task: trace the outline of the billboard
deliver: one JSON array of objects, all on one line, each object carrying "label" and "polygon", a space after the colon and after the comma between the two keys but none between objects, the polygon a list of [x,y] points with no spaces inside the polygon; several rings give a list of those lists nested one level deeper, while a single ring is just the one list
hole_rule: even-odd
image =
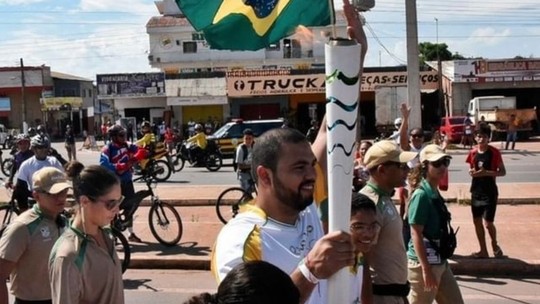
[{"label": "billboard", "polygon": [[[229,97],[268,95],[280,95],[303,94],[325,93],[325,74],[309,74],[301,75],[291,74],[289,70],[261,70],[259,71],[236,71],[227,73],[227,92]],[[374,91],[376,87],[385,86],[402,86],[407,84],[407,72],[367,72],[362,74],[361,92]],[[439,78],[435,71],[420,73],[420,82],[422,90],[437,90]]]},{"label": "billboard", "polygon": [[98,98],[103,99],[118,97],[146,97],[165,96],[165,73],[128,73],[126,74],[98,74],[97,76]]},{"label": "billboard", "polygon": [[454,61],[454,82],[467,82],[480,83],[514,81],[536,81],[540,80],[540,59],[522,59],[500,60],[488,60],[480,59],[478,60],[460,60]]}]

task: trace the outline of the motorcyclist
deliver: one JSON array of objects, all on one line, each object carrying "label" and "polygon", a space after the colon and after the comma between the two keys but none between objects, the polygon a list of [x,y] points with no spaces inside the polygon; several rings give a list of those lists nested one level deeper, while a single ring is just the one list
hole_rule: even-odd
[{"label": "motorcyclist", "polygon": [[[127,198],[134,196],[135,192],[132,177],[132,166],[143,158],[144,150],[139,148],[134,144],[128,143],[126,140],[126,131],[121,125],[114,125],[108,128],[107,134],[109,141],[102,149],[100,157],[100,165],[106,167],[117,175],[121,182],[121,192],[124,197]],[[128,238],[130,241],[141,242],[140,238],[135,235],[132,226],[127,228],[130,234]],[[121,206],[121,208],[126,208],[129,206]]]},{"label": "motorcyclist", "polygon": [[13,181],[15,174],[23,162],[28,159],[34,155],[33,151],[30,148],[30,136],[23,134],[19,134],[16,138],[16,142],[17,152],[13,156],[13,164],[5,187],[11,188],[13,185]]},{"label": "motorcyclist", "polygon": [[152,127],[149,121],[143,121],[141,124],[141,133],[144,135],[134,143],[138,146],[137,147],[145,149],[147,151],[146,156],[143,160],[140,161],[140,166],[143,171],[145,169],[150,157],[152,157],[155,148],[156,142],[155,134],[152,131]]},{"label": "motorcyclist", "polygon": [[207,145],[207,140],[203,128],[201,124],[195,124],[195,130],[196,134],[193,136],[187,139],[187,142],[192,144],[189,149],[189,154],[191,162],[194,166],[198,164],[199,159]]}]

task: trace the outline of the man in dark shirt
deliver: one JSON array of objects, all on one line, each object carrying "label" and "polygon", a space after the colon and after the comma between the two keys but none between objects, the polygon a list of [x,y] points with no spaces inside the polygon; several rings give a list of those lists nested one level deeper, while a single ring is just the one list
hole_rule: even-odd
[{"label": "man in dark shirt", "polygon": [[489,127],[482,127],[475,132],[476,140],[478,144],[469,153],[466,160],[470,167],[469,173],[472,178],[471,187],[471,207],[476,234],[480,245],[480,251],[471,255],[476,258],[485,258],[489,257],[486,244],[484,225],[488,231],[492,242],[493,253],[495,257],[502,257],[503,253],[497,241],[496,228],[494,224],[498,195],[498,189],[496,183],[496,176],[504,176],[506,172],[500,151],[496,148],[489,145],[490,130]]}]

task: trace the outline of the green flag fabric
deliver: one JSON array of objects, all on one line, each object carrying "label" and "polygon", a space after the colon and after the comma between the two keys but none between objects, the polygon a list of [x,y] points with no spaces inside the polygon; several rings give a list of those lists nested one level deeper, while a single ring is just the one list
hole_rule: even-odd
[{"label": "green flag fabric", "polygon": [[330,24],[333,10],[328,0],[175,0],[182,12],[197,31],[203,31],[206,40],[212,49],[233,50],[258,50],[276,42],[292,34],[299,25],[308,26],[324,26]]}]

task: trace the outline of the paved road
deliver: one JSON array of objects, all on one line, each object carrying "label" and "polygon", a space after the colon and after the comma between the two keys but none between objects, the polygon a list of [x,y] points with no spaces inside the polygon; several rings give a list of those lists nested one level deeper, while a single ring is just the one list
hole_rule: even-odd
[{"label": "paved road", "polygon": [[[215,292],[216,285],[210,272],[204,271],[190,271],[128,270],[124,276],[126,303],[140,304],[157,302],[161,304],[174,303],[182,303],[193,295],[203,292]],[[457,276],[458,282],[464,297],[465,303],[474,304],[540,303],[540,292],[538,288],[540,279],[526,278],[504,278]]]},{"label": "paved road", "polygon": [[[508,171],[507,176],[498,179],[499,183],[540,182],[540,152],[530,152],[519,150],[521,151],[503,151],[503,158]],[[173,174],[169,181],[159,185],[166,187],[174,187],[179,184],[190,185],[233,185],[237,184],[236,176],[231,166],[232,160],[225,160],[225,166],[217,172],[210,172],[204,168],[192,168],[187,165],[182,171]],[[450,152],[453,156],[453,160],[450,169],[450,183],[469,183],[470,179],[467,165],[465,161],[467,151],[458,149]],[[97,164],[99,160],[99,152],[83,150],[78,152],[78,159],[85,164]],[[65,154],[65,150],[62,143],[53,143],[53,145],[60,153]],[[4,150],[6,155],[9,153]]]}]

